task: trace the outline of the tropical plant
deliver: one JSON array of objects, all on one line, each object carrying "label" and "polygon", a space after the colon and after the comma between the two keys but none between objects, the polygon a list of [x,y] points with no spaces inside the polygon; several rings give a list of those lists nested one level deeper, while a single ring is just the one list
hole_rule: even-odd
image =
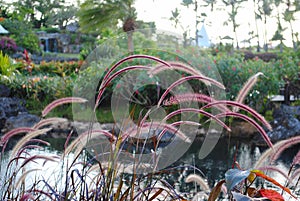
[{"label": "tropical plant", "polygon": [[14,72],[16,68],[14,64],[11,61],[11,60],[7,54],[4,54],[1,50],[0,53],[0,76],[11,76]]},{"label": "tropical plant", "polygon": [[78,8],[72,5],[73,6],[66,6],[60,5],[56,12],[53,12],[49,13],[49,17],[47,19],[46,24],[51,27],[52,26],[57,26],[60,28],[57,30],[65,30],[67,25],[74,20],[75,20],[76,14],[78,12]]},{"label": "tropical plant", "polygon": [[259,19],[262,20],[261,16],[258,13],[258,4],[259,0],[255,1],[257,0],[253,0],[253,4],[254,8],[253,10],[254,12],[254,16],[256,31],[256,35],[255,35],[257,39],[257,52],[260,52],[260,39],[259,34],[258,21]]},{"label": "tropical plant", "polygon": [[271,17],[272,12],[272,8],[273,0],[260,0],[259,4],[257,5],[260,5],[258,9],[259,14],[258,16],[263,19],[264,25],[264,37],[263,35],[264,41],[264,50],[267,51],[268,51],[268,46],[267,29],[267,20],[270,15]]},{"label": "tropical plant", "polygon": [[54,12],[62,6],[63,6],[63,1],[61,0],[48,0],[44,1],[38,0],[28,1],[30,0],[27,0],[23,1],[16,1],[10,4],[10,9],[13,10],[12,15],[13,15],[15,19],[21,20],[32,24],[34,28],[40,28],[44,26],[48,26],[46,22],[49,17],[51,17],[51,13]]},{"label": "tropical plant", "polygon": [[[228,13],[229,17],[229,22],[232,22],[232,25],[233,31],[235,35],[236,45],[237,49],[239,49],[239,44],[237,31],[236,29],[238,28],[239,24],[238,25],[236,17],[238,13],[238,9],[242,6],[240,4],[247,0],[223,0],[223,2],[226,6],[230,6],[231,10],[232,11]],[[227,24],[227,22],[223,23],[226,24]]]},{"label": "tropical plant", "polygon": [[[299,10],[300,9],[299,2],[297,1],[293,1],[292,3],[288,2],[287,5],[287,7],[283,14],[283,19],[287,22],[289,23],[291,32],[291,36],[293,47],[296,52],[297,49],[297,44],[296,37],[295,33],[296,34],[294,30],[293,23],[296,19],[295,20],[295,15]],[[294,9],[291,8],[294,6]]]},{"label": "tropical plant", "polygon": [[[289,199],[298,200],[298,197],[293,193],[297,192],[289,189],[291,188],[295,189],[298,185],[300,176],[299,175],[299,168],[295,167],[299,164],[299,152],[295,155],[288,172],[286,173],[276,166],[276,162],[283,151],[295,145],[300,143],[300,138],[298,136],[277,142],[273,147],[266,150],[254,164],[253,169],[243,170],[237,163],[233,164],[233,168],[228,170],[225,174],[225,180],[221,180],[212,190],[208,200],[216,200],[222,190],[226,189],[224,194],[228,194],[228,198],[235,200],[261,200],[263,196],[269,200],[277,200],[283,201]],[[273,172],[284,177],[285,183],[281,183],[266,174],[272,175]],[[260,184],[268,182],[268,184],[259,186]]]},{"label": "tropical plant", "polygon": [[[274,147],[262,126],[271,129],[269,125],[261,115],[249,107],[243,104],[244,93],[248,93],[250,89],[256,81],[259,74],[252,77],[243,89],[243,93],[237,98],[238,102],[234,101],[217,100],[207,95],[196,92],[187,94],[185,84],[191,80],[202,82],[220,88],[225,88],[221,83],[204,75],[198,70],[193,68],[187,63],[177,61],[173,62],[164,60],[150,55],[128,55],[115,63],[109,68],[105,70],[95,96],[91,100],[75,97],[69,97],[56,100],[45,107],[41,114],[42,120],[30,128],[17,128],[3,135],[0,142],[3,152],[11,138],[22,133],[28,133],[18,141],[11,152],[7,167],[0,167],[5,171],[4,184],[2,188],[2,199],[43,199],[106,200],[110,199],[119,200],[152,200],[156,199],[177,200],[183,200],[187,198],[182,193],[178,192],[167,182],[158,176],[163,172],[175,171],[173,168],[158,169],[160,161],[162,143],[166,138],[167,134],[177,138],[184,143],[191,143],[190,135],[180,130],[180,125],[192,126],[199,126],[199,120],[178,120],[178,115],[183,117],[189,113],[201,115],[230,131],[230,129],[221,119],[225,116],[240,118],[248,122],[256,128],[269,146]],[[72,132],[68,135],[62,155],[48,157],[37,154],[29,154],[28,149],[37,148],[43,149],[40,145],[49,146],[49,143],[36,137],[51,131],[44,126],[62,121],[60,118],[46,118],[52,110],[64,104],[74,103],[73,112],[81,114],[80,110],[92,107],[96,112],[101,101],[107,97],[103,96],[113,80],[120,78],[125,79],[124,74],[130,72],[145,71],[150,77],[157,76],[171,69],[185,74],[173,83],[158,95],[156,100],[152,102],[154,107],[144,107],[134,120],[138,126],[131,125],[118,133],[91,127],[83,131],[71,142]],[[32,184],[25,179],[33,172],[42,172],[39,168],[27,170],[28,164],[35,163],[43,164],[48,163],[59,163],[61,160],[58,171],[59,175],[52,174],[53,178],[44,178],[36,174]],[[166,108],[172,107],[162,120],[151,119],[152,112],[162,105]],[[195,175],[188,177],[185,181],[189,182],[196,178],[202,183],[204,191],[210,188]],[[132,98],[131,105],[131,115],[140,103],[130,94]],[[191,103],[188,108],[178,108],[173,105],[197,102],[195,109]],[[143,153],[151,153],[151,160],[144,162],[141,158]],[[142,139],[138,138],[139,135],[153,133],[157,134],[150,138]],[[178,88],[180,94],[173,95],[169,92]],[[145,92],[138,100],[144,100],[149,95]],[[218,113],[213,115],[210,108],[216,108]],[[126,91],[120,90],[121,96],[126,98]],[[248,113],[250,117],[239,112],[239,110]],[[95,101],[96,103],[88,106],[89,101]],[[92,116],[90,124],[96,123]],[[74,87],[80,90],[80,83]],[[124,119],[123,125],[131,119]],[[136,61],[141,61],[139,65],[134,65]],[[129,157],[129,162],[123,159]],[[59,181],[54,185],[52,181]],[[117,121],[114,126],[119,126]],[[203,106],[199,109],[199,104]]]},{"label": "tropical plant", "polygon": [[134,0],[120,1],[121,0],[115,1],[108,0],[106,1],[100,1],[102,2],[91,0],[87,0],[80,5],[80,9],[78,13],[80,27],[83,32],[100,34],[101,33],[108,28],[116,29],[120,19],[122,22],[122,30],[127,33],[128,39],[128,50],[132,53],[134,46],[133,48],[132,33],[136,27],[135,19],[136,21],[136,12],[133,6]]}]

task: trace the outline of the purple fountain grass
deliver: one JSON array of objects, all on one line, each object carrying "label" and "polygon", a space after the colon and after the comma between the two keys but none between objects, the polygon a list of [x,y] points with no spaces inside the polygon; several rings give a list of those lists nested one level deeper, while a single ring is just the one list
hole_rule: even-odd
[{"label": "purple fountain grass", "polygon": [[272,127],[266,120],[263,116],[250,107],[244,104],[235,101],[219,100],[221,101],[216,101],[208,104],[202,107],[201,109],[209,108],[210,107],[220,105],[218,104],[224,105],[228,105],[243,109],[245,111],[249,113],[256,118],[264,125],[270,130],[272,131]]},{"label": "purple fountain grass", "polygon": [[85,146],[88,141],[93,138],[93,135],[103,135],[107,137],[111,142],[113,142],[117,141],[116,135],[115,137],[112,133],[111,133],[107,131],[103,130],[88,130],[81,134],[74,140],[73,140],[71,144],[67,146],[62,157],[63,157],[69,154],[73,149],[78,148],[77,146],[78,146],[81,144],[80,148],[84,148],[81,146]]},{"label": "purple fountain grass", "polygon": [[168,114],[162,121],[166,121],[179,114],[186,112],[192,112],[202,114],[205,116],[214,120],[220,125],[228,131],[230,132],[231,130],[226,124],[217,117],[208,112],[205,111],[201,109],[191,108],[181,108],[183,109],[179,109]]},{"label": "purple fountain grass", "polygon": [[20,169],[24,167],[24,166],[30,162],[37,162],[34,160],[40,160],[40,159],[44,160],[44,162],[48,161],[57,162],[58,164],[59,160],[58,162],[57,157],[53,156],[37,155],[33,155],[35,156],[31,156],[25,159],[23,163],[21,164]]},{"label": "purple fountain grass", "polygon": [[[150,187],[143,189],[141,189],[141,192],[134,197],[133,200],[145,200],[145,199],[150,201],[157,200],[167,200],[168,198],[172,198],[172,200],[176,200],[176,199],[170,191],[171,190],[167,188],[162,186],[161,187],[151,186]],[[179,199],[178,197],[177,199]]]},{"label": "purple fountain grass", "polygon": [[131,200],[170,200],[168,199],[175,200],[185,200],[184,197],[177,193],[173,186],[166,181],[162,179],[161,179],[150,183],[145,189],[140,189],[133,199]]},{"label": "purple fountain grass", "polygon": [[[106,83],[112,72],[122,64],[129,60],[136,59],[148,59],[162,64],[171,68],[171,65],[167,62],[156,57],[148,55],[131,55],[129,56],[124,58],[120,60],[109,69],[106,73],[98,90],[105,88],[104,85]],[[102,94],[99,93],[97,97],[95,107],[97,107],[99,103],[100,99],[102,95]]]},{"label": "purple fountain grass", "polygon": [[59,199],[54,199],[51,194],[52,193],[43,190],[39,190],[39,189],[34,188],[30,190],[31,193],[36,194],[39,196],[37,197],[41,197],[41,195],[43,195],[47,197],[47,201],[49,198],[49,200],[54,201],[61,200]]},{"label": "purple fountain grass", "polygon": [[300,164],[300,152],[299,150],[295,156],[294,156],[293,160],[292,165],[295,165]]},{"label": "purple fountain grass", "polygon": [[34,196],[30,193],[25,193],[25,195],[24,193],[20,199],[20,201],[26,201],[31,200],[35,200]]},{"label": "purple fountain grass", "polygon": [[45,117],[51,110],[60,105],[68,103],[83,103],[87,102],[87,100],[83,98],[77,97],[67,97],[65,98],[61,98],[54,101],[47,105],[42,112],[42,117]]},{"label": "purple fountain grass", "polygon": [[263,153],[256,162],[253,167],[255,169],[259,169],[259,168],[264,166],[265,165],[271,164],[269,163],[271,162],[267,159],[270,159],[272,155],[276,152],[277,152],[278,148],[282,146],[282,145],[286,143],[285,140],[281,140],[283,141],[276,142],[273,146],[273,148],[269,148],[265,151]]},{"label": "purple fountain grass", "polygon": [[164,66],[169,66],[171,68],[172,66],[167,62],[163,60],[153,56],[148,55],[144,55],[140,54],[142,55],[131,55],[124,58],[120,60],[110,68],[106,74],[103,79],[105,81],[115,69],[125,62],[129,60],[136,59],[147,59],[158,62],[159,63],[166,65]]},{"label": "purple fountain grass", "polygon": [[296,137],[292,137],[288,139],[281,141],[283,142],[282,144],[271,157],[271,163],[277,160],[283,151],[292,146],[296,144],[300,143],[300,136],[294,136]]},{"label": "purple fountain grass", "polygon": [[151,67],[145,66],[128,66],[130,67],[126,67],[118,71],[106,79],[102,81],[102,82],[99,89],[98,90],[98,95],[96,101],[94,111],[98,106],[99,102],[105,90],[112,80],[121,74],[128,71],[133,70],[137,70],[135,69],[142,70],[148,69]]},{"label": "purple fountain grass", "polygon": [[14,147],[11,152],[10,156],[10,160],[13,157],[15,157],[19,150],[27,143],[33,138],[46,133],[47,132],[51,130],[51,128],[47,128],[47,129],[36,130],[29,133],[20,140],[18,142]]},{"label": "purple fountain grass", "polygon": [[159,107],[164,99],[171,90],[175,87],[189,80],[196,79],[202,81],[206,81],[219,87],[222,89],[225,89],[224,85],[217,81],[213,79],[204,76],[192,75],[194,76],[189,76],[181,78],[171,84],[165,91],[162,95],[160,99],[157,104],[157,107]]},{"label": "purple fountain grass", "polygon": [[148,73],[150,77],[159,73],[165,70],[169,70],[170,69],[175,70],[173,69],[178,70],[187,73],[191,75],[195,75],[204,76],[201,72],[191,66],[185,64],[180,62],[168,61],[169,66],[165,65],[158,65],[151,68],[148,72]]},{"label": "purple fountain grass", "polygon": [[[170,98],[163,101],[163,105],[168,106],[179,104],[185,102],[190,102],[190,101],[202,103],[211,103],[219,101],[215,99],[210,96],[204,94],[196,93],[188,93],[186,94],[181,94],[173,96],[170,97]],[[230,112],[231,110],[224,105],[223,104],[221,105],[216,105],[216,109],[217,108],[221,111],[226,112]]]},{"label": "purple fountain grass", "polygon": [[2,154],[3,154],[5,150],[10,138],[14,136],[22,133],[26,133],[35,131],[37,130],[27,127],[19,127],[21,128],[17,128],[10,131],[3,136],[2,137],[0,142],[0,146],[2,146]]},{"label": "purple fountain grass", "polygon": [[29,145],[22,147],[19,151],[18,149],[17,156],[19,156],[24,153],[28,154],[26,151],[29,149],[40,149],[44,148],[38,145]]},{"label": "purple fountain grass", "polygon": [[[299,168],[295,170],[291,176],[291,180],[293,180],[291,182],[298,178],[297,184],[300,180],[300,168]],[[296,184],[295,187],[297,186]]]},{"label": "purple fountain grass", "polygon": [[14,186],[14,188],[19,189],[21,184],[25,182],[25,180],[28,175],[29,174],[33,172],[40,171],[43,169],[34,168],[36,169],[31,169],[23,173],[22,174],[20,178],[18,180]]},{"label": "purple fountain grass", "polygon": [[178,126],[183,124],[186,125],[199,126],[197,127],[201,126],[201,124],[197,122],[189,121],[179,121],[169,124],[173,126]]},{"label": "purple fountain grass", "polygon": [[142,133],[149,133],[152,128],[155,127],[157,130],[158,128],[165,129],[166,129],[172,132],[184,141],[191,143],[191,141],[188,136],[187,136],[177,128],[169,124],[166,124],[166,123],[151,121],[153,122],[145,122],[141,125],[133,128],[131,128],[123,133],[121,134],[122,141],[124,141],[129,137],[133,137],[137,136]]},{"label": "purple fountain grass", "polygon": [[186,183],[195,182],[200,185],[201,189],[204,191],[210,191],[210,188],[206,180],[200,176],[196,174],[190,174],[190,176],[189,174],[185,180]]},{"label": "purple fountain grass", "polygon": [[58,123],[67,122],[67,119],[63,118],[53,117],[54,118],[49,118],[43,119],[36,124],[31,128],[36,129],[38,129],[42,127],[47,125],[54,124]]},{"label": "purple fountain grass", "polygon": [[[172,68],[171,69],[174,70],[178,70],[189,74],[192,75],[206,77],[205,75],[200,72],[200,71],[189,65],[184,64],[184,63],[179,62],[175,62],[169,61],[171,62],[167,62],[171,65]],[[152,77],[157,74],[163,71],[168,70],[170,69],[170,67],[165,65],[158,65],[153,68],[151,68],[148,72],[149,76]],[[211,84],[210,82],[203,80],[204,83],[208,86],[212,85]]]},{"label": "purple fountain grass", "polygon": [[[258,77],[265,74],[262,74],[264,73],[259,72],[249,78],[242,88],[239,92],[236,98],[236,102],[240,103],[244,103],[243,102],[246,97],[246,96],[256,83],[258,81]],[[238,110],[238,108],[236,108],[232,111],[237,112]]]},{"label": "purple fountain grass", "polygon": [[4,144],[5,143],[12,137],[19,134],[31,132],[35,131],[36,129],[28,127],[18,127],[20,128],[16,128],[8,132],[1,137],[0,146],[3,146]]},{"label": "purple fountain grass", "polygon": [[273,145],[269,137],[263,128],[255,121],[251,118],[245,115],[239,113],[233,112],[225,112],[227,113],[223,113],[216,115],[217,118],[222,117],[230,116],[239,118],[244,120],[248,122],[256,128],[262,136],[265,141],[269,147],[273,148]]},{"label": "purple fountain grass", "polygon": [[64,144],[64,149],[66,149],[72,136],[73,132],[73,130],[71,131],[70,132],[67,137]]},{"label": "purple fountain grass", "polygon": [[[201,126],[201,124],[196,122],[190,121],[179,121],[175,122],[169,125],[173,127],[178,126],[183,124],[185,125],[200,126]],[[159,143],[163,136],[168,130],[167,128],[164,128],[159,134],[157,138],[157,147]]]}]

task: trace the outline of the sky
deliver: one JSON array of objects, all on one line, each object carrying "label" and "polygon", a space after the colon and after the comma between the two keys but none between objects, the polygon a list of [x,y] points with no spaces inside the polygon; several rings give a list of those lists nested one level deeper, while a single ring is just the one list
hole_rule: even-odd
[{"label": "sky", "polygon": [[[174,24],[169,19],[171,16],[171,11],[177,8],[181,11],[181,23],[184,29],[190,29],[190,34],[193,38],[195,35],[195,16],[194,7],[186,8],[181,5],[182,0],[136,0],[135,7],[137,9],[138,19],[145,21],[154,21],[158,29],[167,30],[178,33],[182,33],[182,29],[180,27],[174,28]],[[234,34],[232,30],[232,25],[229,21],[229,26],[225,26],[224,23],[228,19],[227,8],[221,3],[215,6],[213,13],[210,11],[210,7],[199,7],[199,12],[204,12],[208,15],[205,20],[205,27],[211,42],[216,43],[220,42],[220,37],[229,36],[234,38]],[[238,9],[237,22],[240,25],[237,30],[238,40],[242,41],[249,38],[249,31],[256,31],[253,10],[254,8],[253,1],[244,2],[239,10]],[[277,20],[274,12],[272,19],[268,19],[268,24],[267,31],[268,39],[272,38],[277,28]],[[288,29],[283,34],[285,39],[284,43],[289,46],[292,46],[291,33],[289,28],[289,24],[286,24],[282,19],[281,24]],[[263,35],[264,27],[263,22],[259,22],[258,25],[261,38],[259,43],[263,44]],[[300,32],[300,26],[296,25],[300,23],[300,21],[294,22],[293,27],[296,32]],[[271,42],[273,46],[277,44],[275,41]],[[199,24],[198,29],[201,29],[202,24]],[[240,42],[240,47],[243,47],[244,44]],[[256,44],[256,38],[252,42]],[[300,15],[296,16],[299,21]]]},{"label": "sky", "polygon": [[[138,20],[142,20],[147,22],[154,21],[158,30],[169,31],[182,35],[183,29],[189,30],[189,36],[195,37],[195,16],[194,7],[187,8],[181,5],[182,0],[135,0],[135,6],[138,16]],[[232,30],[232,24],[228,20],[228,10],[220,0],[219,0],[217,6],[216,4],[213,12],[210,11],[210,7],[199,6],[199,12],[203,12],[207,14],[204,24],[209,38],[212,43],[219,43],[221,38],[228,35],[234,39],[234,34]],[[241,41],[249,38],[249,32],[252,31],[256,32],[253,9],[254,5],[252,0],[243,3],[241,8],[238,10],[237,21],[240,25],[237,30],[238,39],[241,47],[245,46]],[[275,12],[271,19],[268,17],[267,38],[271,39],[277,28],[277,22]],[[174,8],[179,8],[181,18],[180,22],[182,26],[182,29],[179,25],[176,29],[174,23],[169,20],[171,16],[171,11],[176,9]],[[289,46],[292,46],[290,26],[282,20],[281,21],[283,27],[288,29],[283,34],[285,39],[284,43]],[[296,17],[297,21],[293,23],[294,32],[300,32],[300,11]],[[258,25],[260,38],[260,44],[263,44],[263,37],[264,27],[263,22],[259,21]],[[65,0],[72,4],[77,4],[78,0]],[[270,41],[274,47],[279,42]],[[252,45],[256,45],[256,39],[252,40]],[[229,24],[227,26],[223,25],[226,20]],[[201,22],[198,27],[199,31],[202,26]],[[84,2],[84,0],[79,0],[80,2]],[[281,8],[282,12],[285,8]],[[201,0],[197,1],[201,3]]]}]

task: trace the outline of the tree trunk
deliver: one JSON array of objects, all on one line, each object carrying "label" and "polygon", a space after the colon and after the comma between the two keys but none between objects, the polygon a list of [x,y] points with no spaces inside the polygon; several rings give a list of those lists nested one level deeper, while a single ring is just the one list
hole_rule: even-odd
[{"label": "tree trunk", "polygon": [[128,31],[127,34],[128,50],[130,53],[133,53],[134,49],[133,38],[133,31]]}]

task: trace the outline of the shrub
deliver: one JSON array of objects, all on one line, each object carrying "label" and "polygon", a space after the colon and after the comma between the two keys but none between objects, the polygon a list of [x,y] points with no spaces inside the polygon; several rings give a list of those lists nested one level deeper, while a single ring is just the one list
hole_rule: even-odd
[{"label": "shrub", "polygon": [[20,19],[21,20],[16,19],[8,18],[2,22],[6,28],[10,31],[10,37],[14,39],[16,43],[19,48],[24,48],[20,51],[22,51],[25,49],[32,53],[40,53],[40,49],[39,42],[37,35],[32,31],[32,24],[31,24]]},{"label": "shrub", "polygon": [[1,37],[0,42],[0,49],[3,53],[7,54],[11,54],[15,52],[16,52],[17,48],[16,42],[11,38],[7,37],[3,36],[5,37]]},{"label": "shrub", "polygon": [[29,51],[29,52],[37,54],[41,53],[41,50],[39,44],[39,40],[36,34],[32,32],[28,32],[27,34],[26,32],[24,33],[19,34],[21,35],[15,36],[17,45],[25,49]]},{"label": "shrub", "polygon": [[74,73],[78,73],[79,69],[80,70],[82,63],[82,61],[70,61],[60,62],[54,61],[48,62],[42,61],[39,65],[37,69],[43,73],[44,73],[52,75],[55,74],[61,76],[61,77],[68,76]]}]

